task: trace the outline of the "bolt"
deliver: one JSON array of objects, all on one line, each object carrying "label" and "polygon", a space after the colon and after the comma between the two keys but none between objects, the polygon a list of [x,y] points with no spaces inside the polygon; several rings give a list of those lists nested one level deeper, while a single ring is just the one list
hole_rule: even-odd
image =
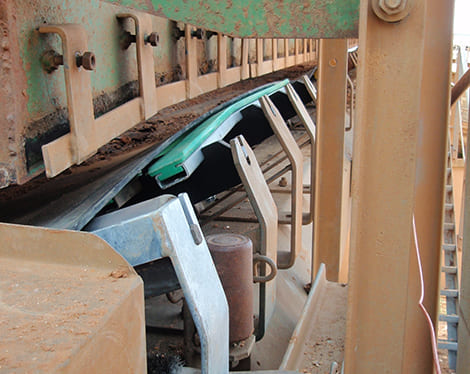
[{"label": "bolt", "polygon": [[409,13],[413,5],[415,0],[372,0],[372,8],[377,17],[387,22],[398,22],[404,19]]},{"label": "bolt", "polygon": [[76,56],[76,63],[77,67],[82,67],[86,70],[95,70],[96,63],[96,59],[94,53],[92,52],[87,51],[80,55],[77,51]]},{"label": "bolt", "polygon": [[213,36],[218,34],[217,32],[211,31],[207,31],[205,32],[206,34],[206,38],[209,39]]},{"label": "bolt", "polygon": [[120,40],[120,44],[121,48],[125,50],[128,49],[131,44],[136,42],[136,35],[134,35],[129,32],[125,31],[125,32],[121,34]]},{"label": "bolt", "polygon": [[404,10],[407,4],[407,0],[379,0],[379,6],[382,11],[387,15],[396,15]]},{"label": "bolt", "polygon": [[399,7],[401,2],[401,0],[385,0],[385,5],[391,9],[395,9]]},{"label": "bolt", "polygon": [[159,36],[157,32],[153,32],[150,34],[145,36],[144,39],[145,43],[147,43],[154,47],[155,47],[158,45],[159,41]]},{"label": "bolt", "polygon": [[177,40],[185,36],[185,31],[183,30],[181,30],[177,27],[175,27],[172,32],[173,33],[173,37]]},{"label": "bolt", "polygon": [[60,65],[63,65],[63,56],[59,54],[53,50],[48,50],[42,55],[40,59],[44,69],[47,71],[45,72],[51,73],[56,70],[57,70]]},{"label": "bolt", "polygon": [[199,39],[205,39],[206,31],[200,28],[196,29],[191,32],[191,36],[196,38]]}]

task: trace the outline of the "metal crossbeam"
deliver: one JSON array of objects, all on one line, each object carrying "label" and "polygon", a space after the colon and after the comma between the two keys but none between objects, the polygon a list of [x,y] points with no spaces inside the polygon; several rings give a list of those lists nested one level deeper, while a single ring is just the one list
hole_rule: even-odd
[{"label": "metal crossbeam", "polygon": [[190,24],[207,29],[217,31],[230,36],[247,37],[282,38],[286,37],[309,38],[353,38],[358,36],[359,0],[314,0],[300,3],[295,0],[248,0],[241,2],[210,0],[205,1],[203,7],[196,3],[184,0],[152,0],[148,1],[132,0],[106,0],[114,4],[118,4],[142,11],[165,17],[173,20]]}]

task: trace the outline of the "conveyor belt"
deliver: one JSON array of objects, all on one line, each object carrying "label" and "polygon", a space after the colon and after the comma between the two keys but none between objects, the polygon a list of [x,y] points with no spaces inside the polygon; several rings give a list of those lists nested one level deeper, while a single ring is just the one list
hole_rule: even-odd
[{"label": "conveyor belt", "polygon": [[[97,171],[88,182],[65,188],[57,181],[50,181],[48,193],[50,195],[52,191],[57,191],[56,195],[44,199],[31,208],[12,209],[10,201],[0,207],[1,214],[0,221],[61,229],[81,230],[92,219],[131,181],[142,173],[161,152],[179,137],[190,132],[210,117],[219,112],[259,91],[272,86],[272,83],[247,92],[220,105],[193,121],[184,128],[160,144],[129,154],[124,158],[111,164],[103,166],[102,170]],[[22,205],[24,205],[26,197],[22,196]],[[37,192],[33,198],[38,200]],[[156,190],[153,196],[159,195]]]},{"label": "conveyor belt", "polygon": [[[288,79],[272,84],[266,87],[262,87],[246,97],[235,102],[231,105],[211,116],[204,121],[190,132],[188,132],[179,137],[166,148],[158,155],[158,160],[149,167],[148,174],[155,178],[160,187],[165,188],[169,187],[183,180],[187,179],[200,164],[204,157],[199,149],[223,138],[241,118],[240,111],[253,103],[263,96],[272,94],[289,83]],[[239,117],[235,116],[239,113]]]}]

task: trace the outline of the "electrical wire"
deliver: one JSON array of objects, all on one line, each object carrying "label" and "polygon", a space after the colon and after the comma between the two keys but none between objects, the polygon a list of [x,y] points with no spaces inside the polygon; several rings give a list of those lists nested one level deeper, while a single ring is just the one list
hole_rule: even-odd
[{"label": "electrical wire", "polygon": [[428,323],[429,328],[431,337],[431,341],[433,354],[434,366],[437,374],[441,374],[441,370],[438,357],[436,336],[433,322],[428,312],[423,304],[424,296],[424,280],[419,248],[417,234],[415,219],[415,217],[413,214],[413,227],[414,241],[418,263],[419,273],[420,279],[421,295],[418,304],[424,315]]}]

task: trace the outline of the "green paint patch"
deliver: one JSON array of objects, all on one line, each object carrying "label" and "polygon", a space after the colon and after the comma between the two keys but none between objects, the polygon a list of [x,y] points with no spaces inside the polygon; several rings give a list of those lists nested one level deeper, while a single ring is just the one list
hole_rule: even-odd
[{"label": "green paint patch", "polygon": [[248,0],[237,2],[230,0],[207,0],[202,3],[198,2],[199,7],[194,7],[192,2],[185,0],[150,0],[146,1],[138,0],[109,0],[116,3],[139,10],[148,11],[148,2],[152,4],[155,13],[176,21],[187,23],[207,29],[238,37],[275,37],[282,38],[286,37],[309,38],[340,38],[357,36],[359,9],[359,0],[312,0],[308,2],[300,2],[296,0]]}]

